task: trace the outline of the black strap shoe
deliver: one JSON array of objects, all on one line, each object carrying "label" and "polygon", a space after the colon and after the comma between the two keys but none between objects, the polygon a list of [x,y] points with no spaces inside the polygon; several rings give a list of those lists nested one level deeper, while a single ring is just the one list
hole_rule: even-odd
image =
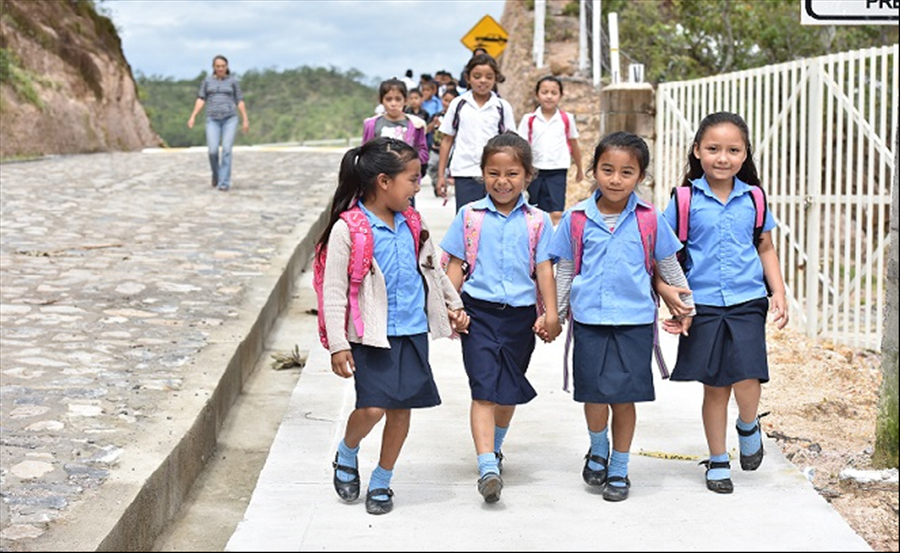
[{"label": "black strap shoe", "polygon": [[[360,489],[360,479],[358,471],[356,468],[338,464],[338,456],[337,453],[333,464],[334,472],[333,481],[334,489],[342,500],[349,502],[355,501],[359,497]],[[337,470],[353,475],[353,479],[348,482],[343,481],[338,478]]]},{"label": "black strap shoe", "polygon": [[[368,490],[365,502],[367,513],[374,515],[388,514],[392,509],[393,505],[392,499],[394,492],[389,488],[380,488],[376,489]],[[375,498],[381,496],[387,496],[387,499],[381,500]]]},{"label": "black strap shoe", "polygon": [[[590,448],[588,452],[585,456],[585,461],[582,473],[583,479],[586,484],[595,487],[603,487],[607,481],[607,467],[608,465],[607,460],[596,455],[592,455]],[[589,468],[589,463],[592,461],[601,466],[601,469],[594,470]]]},{"label": "black strap shoe", "polygon": [[712,461],[707,459],[700,462],[699,465],[703,465],[706,466],[706,475],[707,473],[706,483],[707,489],[714,492],[722,494],[729,494],[733,492],[733,481],[729,478],[714,480],[708,479],[708,472],[713,469],[730,469],[730,461]]},{"label": "black strap shoe", "polygon": [[758,415],[754,427],[749,430],[743,430],[735,426],[739,436],[747,437],[752,436],[757,433],[760,433],[760,448],[754,453],[749,455],[745,455],[741,451],[740,458],[740,464],[743,471],[754,471],[760,466],[764,456],[764,448],[761,433],[760,418],[767,416],[770,412],[765,412]]}]

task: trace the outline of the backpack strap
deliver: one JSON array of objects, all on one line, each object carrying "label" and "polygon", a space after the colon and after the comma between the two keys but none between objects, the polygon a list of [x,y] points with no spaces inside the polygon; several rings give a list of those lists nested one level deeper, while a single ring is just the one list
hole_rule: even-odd
[{"label": "backpack strap", "polygon": [[[570,219],[571,245],[573,254],[574,268],[573,280],[578,275],[581,269],[581,265],[583,252],[583,236],[587,218],[585,210],[572,210]],[[567,329],[564,350],[563,379],[563,391],[569,391],[569,354],[573,338],[573,319],[571,306],[571,302],[567,314]]]},{"label": "backpack strap", "polygon": [[657,211],[652,204],[643,204],[639,202],[636,207],[635,213],[644,253],[645,268],[650,278],[650,288],[651,296],[657,308],[654,316],[653,331],[654,329],[653,351],[661,377],[665,379],[669,378],[669,373],[659,341],[658,314],[659,298],[653,285],[655,264],[654,260],[658,223]]},{"label": "backpack strap", "polygon": [[531,278],[535,281],[536,301],[537,316],[541,316],[545,311],[545,307],[537,280],[536,269],[536,252],[538,243],[542,234],[544,222],[543,214],[541,211],[526,203],[523,206],[529,240],[530,264],[530,272]]},{"label": "backpack strap", "polygon": [[530,145],[533,141],[533,128],[534,120],[536,116],[536,113],[530,113],[528,120],[528,135],[527,140]]},{"label": "backpack strap", "polygon": [[[498,134],[504,133],[506,129],[504,119],[505,112],[503,102],[499,100],[498,107],[499,118],[498,129]],[[461,98],[455,110],[452,124],[452,128],[456,131],[458,130],[460,121],[460,112],[466,100]]]},{"label": "backpack strap", "polygon": [[359,289],[365,275],[371,270],[374,251],[374,240],[368,220],[364,213],[357,204],[339,215],[349,227],[351,242],[349,267],[348,265],[350,315],[358,336],[364,336],[364,324],[359,305]]},{"label": "backpack strap", "polygon": [[764,192],[760,186],[750,186],[751,197],[753,201],[755,209],[755,216],[753,234],[753,240],[754,246],[758,247],[760,242],[766,215],[767,205]]},{"label": "backpack strap", "polygon": [[683,247],[676,253],[676,257],[685,272],[687,270],[688,258],[687,245],[689,229],[690,213],[690,207],[693,190],[691,186],[677,186],[672,189],[671,197],[675,204],[676,227],[675,232]]},{"label": "backpack strap", "polygon": [[421,245],[420,238],[421,240],[422,220],[421,214],[413,207],[411,206],[403,212],[404,217],[406,218],[407,224],[413,236],[416,259],[418,260],[419,253]]},{"label": "backpack strap", "polygon": [[[475,267],[475,262],[477,255],[482,223],[487,210],[485,209],[476,209],[470,205],[463,206],[463,227],[465,254],[463,269],[464,275],[464,281],[470,277]],[[444,251],[441,258],[441,266],[446,271],[449,264],[450,254]]]}]

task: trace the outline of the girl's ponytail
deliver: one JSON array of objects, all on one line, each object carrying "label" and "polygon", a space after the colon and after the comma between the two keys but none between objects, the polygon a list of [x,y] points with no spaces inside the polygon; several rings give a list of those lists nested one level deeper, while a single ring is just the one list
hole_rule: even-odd
[{"label": "girl's ponytail", "polygon": [[340,163],[338,184],[331,202],[329,221],[318,241],[318,245],[324,249],[327,245],[331,231],[340,214],[349,209],[357,199],[361,196],[362,190],[361,180],[358,167],[358,160],[362,145],[346,151]]}]

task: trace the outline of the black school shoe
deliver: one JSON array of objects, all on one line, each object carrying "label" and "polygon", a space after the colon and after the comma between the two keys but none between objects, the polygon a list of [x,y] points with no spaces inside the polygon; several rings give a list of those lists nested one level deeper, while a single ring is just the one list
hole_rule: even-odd
[{"label": "black school shoe", "polygon": [[[630,481],[626,475],[626,477],[616,476],[607,477],[606,483],[602,491],[603,500],[615,502],[627,499],[630,487]],[[613,482],[623,482],[625,486],[615,486],[611,484]]]},{"label": "black school shoe", "polygon": [[749,455],[740,454],[740,464],[743,471],[754,471],[760,466],[764,456],[764,449],[761,435],[760,418],[770,414],[767,412],[757,415],[756,423],[752,429],[748,430],[742,430],[736,426],[739,436],[748,437],[760,432],[760,447],[758,451]]},{"label": "black school shoe", "polygon": [[[388,514],[392,509],[393,505],[392,497],[395,493],[389,488],[370,489],[367,493],[365,504],[367,513],[374,515]],[[374,499],[377,496],[387,496],[387,499],[383,500]]]},{"label": "black school shoe", "polygon": [[[592,455],[590,448],[585,457],[585,461],[582,473],[583,479],[586,484],[595,487],[603,487],[607,481],[607,460],[596,455]],[[589,462],[593,461],[603,467],[597,470],[593,470],[589,468]]]},{"label": "black school shoe", "polygon": [[478,480],[477,486],[478,492],[483,496],[485,503],[494,503],[499,501],[503,486],[503,482],[500,475],[492,472],[488,472]]},{"label": "black school shoe", "polygon": [[[716,493],[725,494],[731,494],[733,491],[733,481],[729,478],[715,480],[711,480],[707,478],[706,483],[707,489]],[[726,461],[712,461],[708,459],[700,462],[699,465],[705,465],[707,475],[710,469],[730,469],[730,462]]]},{"label": "black school shoe", "polygon": [[[333,464],[334,472],[333,481],[334,489],[342,500],[349,502],[355,501],[359,497],[360,489],[360,479],[358,471],[356,468],[346,466],[338,464],[338,455],[337,453]],[[339,479],[337,475],[338,470],[345,472],[353,476],[353,480],[346,482]]]}]

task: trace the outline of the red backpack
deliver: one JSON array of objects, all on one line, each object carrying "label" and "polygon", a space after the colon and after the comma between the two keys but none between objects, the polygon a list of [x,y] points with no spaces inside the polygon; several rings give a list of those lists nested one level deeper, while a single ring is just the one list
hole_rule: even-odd
[{"label": "red backpack", "polygon": [[[345,320],[345,326],[351,316],[358,336],[362,337],[364,333],[364,324],[359,307],[359,289],[364,276],[373,271],[372,264],[374,248],[374,240],[371,227],[365,214],[357,203],[339,216],[349,226],[351,244],[348,268],[349,282],[349,305]],[[323,301],[324,275],[327,249],[321,245],[317,245],[314,261],[313,285],[317,298],[318,316],[318,330],[320,341],[325,348],[330,349],[326,330]],[[420,239],[422,226],[421,215],[411,206],[403,213],[413,237],[417,259],[420,246]]]},{"label": "red backpack", "polygon": [[[654,205],[638,202],[635,212],[644,253],[644,262],[645,268],[650,276],[651,290],[651,296],[657,306],[659,301],[653,286],[653,278],[655,267],[653,259],[656,241],[658,220]],[[583,251],[583,235],[587,217],[585,211],[581,209],[572,210],[570,224],[574,265],[574,276],[580,273]],[[654,354],[662,379],[668,379],[669,373],[658,339],[658,312],[654,322]],[[563,390],[568,391],[569,376],[568,361],[570,348],[572,340],[572,311],[570,306],[568,313],[568,326],[564,354],[564,369]]]},{"label": "red backpack", "polygon": [[[571,156],[572,153],[572,147],[569,141],[570,127],[570,120],[567,113],[560,109],[559,112],[562,120],[564,124],[566,141]],[[533,129],[533,124],[536,117],[536,112],[534,112],[529,115],[528,124],[528,143],[532,145]]]},{"label": "red backpack", "polygon": [[[687,245],[690,219],[690,209],[693,187],[688,185],[674,187],[671,194],[675,202],[676,226],[676,233],[683,247],[675,254],[686,274],[687,271],[688,255]],[[761,187],[750,185],[750,191],[755,210],[755,215],[753,233],[753,243],[758,249],[767,213],[767,204],[764,192]],[[767,294],[771,297],[771,291],[768,283],[764,278]]]}]

